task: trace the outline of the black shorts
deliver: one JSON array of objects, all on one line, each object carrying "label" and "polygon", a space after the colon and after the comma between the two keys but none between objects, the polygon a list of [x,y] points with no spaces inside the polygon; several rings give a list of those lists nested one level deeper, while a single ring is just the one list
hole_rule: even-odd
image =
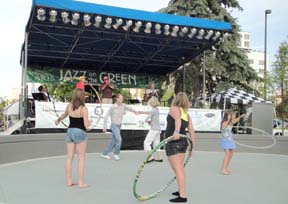
[{"label": "black shorts", "polygon": [[187,149],[188,145],[188,142],[186,138],[181,138],[178,140],[172,141],[166,144],[165,149],[167,157],[168,156],[177,155],[175,154],[181,153],[185,153]]}]

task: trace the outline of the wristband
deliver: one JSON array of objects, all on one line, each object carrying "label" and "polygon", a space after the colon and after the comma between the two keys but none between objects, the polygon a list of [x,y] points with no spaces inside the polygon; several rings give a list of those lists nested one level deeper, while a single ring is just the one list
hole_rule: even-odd
[{"label": "wristband", "polygon": [[176,130],[173,132],[180,134],[180,130]]}]

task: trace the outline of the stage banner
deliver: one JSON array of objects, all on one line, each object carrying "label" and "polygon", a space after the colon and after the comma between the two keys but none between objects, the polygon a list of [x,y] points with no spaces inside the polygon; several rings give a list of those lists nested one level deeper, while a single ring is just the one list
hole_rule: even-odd
[{"label": "stage banner", "polygon": [[[65,128],[64,124],[68,125],[69,123],[69,117],[62,121],[65,124],[60,123],[57,127],[54,122],[60,115],[64,113],[67,103],[55,102],[56,103],[48,102],[39,102],[35,101],[35,108],[36,112],[35,121],[35,128]],[[220,132],[221,110],[209,109],[189,109],[189,113],[192,119],[194,129],[197,131],[214,132]],[[123,118],[121,129],[126,130],[149,130],[150,126],[145,121],[147,114],[141,114],[137,115],[127,110]],[[96,104],[86,103],[89,113],[89,117],[92,122],[91,129],[102,129],[104,117],[108,110],[111,105],[109,104],[102,104],[104,105]],[[159,107],[160,115],[160,121],[161,129],[165,131],[166,125],[166,118],[169,111],[169,107]],[[143,105],[127,105],[130,107],[134,109],[134,110],[148,112],[151,110],[151,107]],[[110,127],[110,119],[108,119],[108,127]],[[100,113],[103,111],[103,114]]]},{"label": "stage banner", "polygon": [[102,71],[103,72],[98,72],[87,70],[64,69],[60,69],[50,68],[44,67],[46,68],[40,69],[28,68],[27,70],[26,81],[33,83],[43,83],[41,84],[50,83],[59,83],[64,81],[66,82],[77,83],[77,78],[81,76],[85,76],[88,83],[96,85],[100,85],[103,81],[102,80],[102,75],[108,75],[110,81],[114,84],[119,88],[149,88],[150,81],[154,81],[157,89],[160,89],[162,78],[162,76],[158,75],[148,74],[150,75],[145,75],[129,73],[121,73]]}]

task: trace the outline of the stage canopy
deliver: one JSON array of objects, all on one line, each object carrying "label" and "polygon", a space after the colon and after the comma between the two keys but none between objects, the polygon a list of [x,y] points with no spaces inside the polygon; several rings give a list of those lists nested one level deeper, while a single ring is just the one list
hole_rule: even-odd
[{"label": "stage canopy", "polygon": [[231,31],[231,24],[212,20],[188,17],[136,10],[96,4],[78,0],[34,0],[33,3],[31,13],[26,29],[26,46],[23,47],[27,67],[45,67],[78,69],[100,71],[113,71],[125,73],[133,73],[156,74],[162,75],[173,71],[222,39]]},{"label": "stage canopy", "polygon": [[230,88],[230,89],[219,92],[221,93],[216,93],[212,94],[210,98],[211,102],[233,104],[250,104],[254,102],[255,103],[272,103],[269,101],[265,101],[263,98],[257,97],[253,94],[246,92],[246,91],[235,88]]}]

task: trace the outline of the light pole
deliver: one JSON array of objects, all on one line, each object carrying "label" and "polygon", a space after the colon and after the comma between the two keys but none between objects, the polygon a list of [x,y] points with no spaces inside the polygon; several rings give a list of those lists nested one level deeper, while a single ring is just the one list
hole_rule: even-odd
[{"label": "light pole", "polygon": [[267,80],[267,14],[271,14],[272,11],[269,9],[270,10],[265,10],[265,28],[264,45],[264,98],[266,101],[267,97],[267,86],[266,88]]}]

